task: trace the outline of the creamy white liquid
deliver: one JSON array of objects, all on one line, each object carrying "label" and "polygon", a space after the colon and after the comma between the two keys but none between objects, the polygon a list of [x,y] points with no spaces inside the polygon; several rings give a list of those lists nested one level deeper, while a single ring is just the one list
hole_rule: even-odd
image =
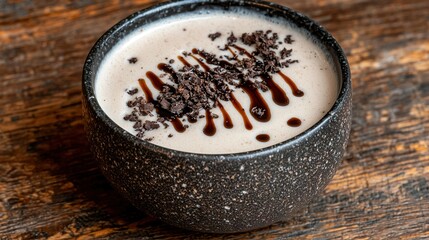
[{"label": "creamy white liquid", "polygon": [[[295,41],[291,44],[285,44],[279,45],[279,49],[293,49],[291,58],[299,60],[299,63],[293,64],[288,68],[283,68],[282,72],[291,78],[304,93],[303,97],[296,97],[292,94],[291,89],[279,75],[273,75],[274,80],[286,93],[290,101],[288,106],[279,106],[274,103],[270,91],[260,92],[271,109],[271,120],[265,123],[256,121],[249,112],[250,98],[240,89],[235,89],[234,94],[245,110],[253,126],[252,130],[246,130],[241,116],[230,102],[220,101],[230,116],[234,125],[233,129],[226,129],[223,125],[223,118],[219,108],[212,109],[213,113],[217,114],[220,118],[214,119],[217,130],[215,136],[207,136],[202,132],[206,122],[204,118],[195,123],[182,122],[190,127],[183,133],[179,133],[171,126],[165,129],[161,125],[159,129],[145,132],[145,138],[153,138],[151,143],[175,150],[197,153],[214,154],[234,153],[254,150],[279,143],[295,136],[309,128],[317,122],[330,110],[338,95],[338,75],[326,54],[318,44],[304,32],[296,29],[285,22],[271,20],[250,14],[212,12],[208,14],[190,14],[172,18],[143,27],[120,42],[108,54],[102,63],[98,71],[95,84],[96,97],[101,107],[114,122],[132,134],[136,134],[133,128],[134,123],[123,120],[124,115],[130,113],[131,109],[126,106],[126,102],[138,95],[144,96],[137,79],[144,78],[155,99],[158,93],[146,76],[146,71],[151,71],[160,76],[164,73],[157,69],[159,62],[167,63],[166,58],[175,60],[173,66],[176,70],[183,66],[177,58],[184,51],[190,52],[194,48],[199,48],[218,55],[229,55],[228,51],[219,51],[218,46],[223,47],[231,31],[238,37],[243,33],[249,33],[259,30],[271,30],[279,34],[279,41],[283,41],[284,37],[290,34]],[[289,127],[287,121],[294,116],[302,121],[301,127]],[[269,142],[258,142],[255,137],[260,134],[268,134],[270,138]],[[214,41],[208,38],[209,33],[221,32],[222,36]],[[139,93],[133,96],[128,95],[125,90],[139,88]],[[127,60],[135,56],[138,60],[134,65]],[[191,57],[185,59],[192,64],[198,64]],[[167,76],[162,78],[164,82],[172,84]],[[245,47],[251,52],[251,47]],[[155,119],[147,117],[148,121]],[[169,133],[174,136],[169,138]],[[204,115],[203,109],[200,115]]]}]

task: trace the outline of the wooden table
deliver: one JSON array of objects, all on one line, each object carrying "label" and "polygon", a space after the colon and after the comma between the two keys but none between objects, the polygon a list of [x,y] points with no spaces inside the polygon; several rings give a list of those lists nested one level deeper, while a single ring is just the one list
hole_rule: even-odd
[{"label": "wooden table", "polygon": [[429,238],[429,0],[339,0],[275,1],[296,9],[319,21],[336,37],[348,55],[353,77],[353,118],[351,138],[343,163],[332,181],[321,196],[299,215],[291,220],[252,232],[228,235],[214,235],[189,232],[169,226],[136,210],[112,189],[98,169],[88,149],[81,118],[81,69],[87,53],[98,37],[115,23],[133,12],[151,5],[152,1],[58,1],[0,0],[0,239],[88,239],[97,238],[120,239],[213,239],[221,238],[236,239],[284,239],[288,238],[307,239],[420,239]]}]

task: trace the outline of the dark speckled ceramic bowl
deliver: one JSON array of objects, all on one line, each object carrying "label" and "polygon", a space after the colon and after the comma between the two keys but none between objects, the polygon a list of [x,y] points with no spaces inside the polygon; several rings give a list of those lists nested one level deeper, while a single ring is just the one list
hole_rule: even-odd
[{"label": "dark speckled ceramic bowl", "polygon": [[[270,3],[258,1],[226,1],[187,0],[166,3],[138,12],[121,21],[101,37],[90,52],[84,66],[83,75],[83,109],[85,125],[92,151],[100,166],[103,173],[116,189],[124,195],[136,207],[174,226],[204,232],[224,233],[245,231],[266,226],[290,218],[293,213],[307,205],[315,196],[323,190],[333,176],[344,153],[349,135],[351,112],[351,84],[349,67],[344,53],[332,36],[312,20],[288,8]],[[273,146],[245,153],[217,155],[194,154],[167,149],[141,140],[123,130],[106,116],[94,96],[94,82],[97,71],[103,58],[117,42],[137,28],[154,21],[180,13],[219,8],[225,10],[237,6],[241,6],[264,15],[282,17],[302,28],[306,29],[326,46],[337,65],[340,76],[340,91],[336,102],[327,115],[311,128],[296,137]]]}]

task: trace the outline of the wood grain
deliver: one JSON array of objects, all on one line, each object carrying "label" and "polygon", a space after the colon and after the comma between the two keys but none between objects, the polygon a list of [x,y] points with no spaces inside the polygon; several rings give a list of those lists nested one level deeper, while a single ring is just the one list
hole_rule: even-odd
[{"label": "wood grain", "polygon": [[87,53],[98,37],[112,25],[133,12],[151,5],[158,1],[54,1],[0,0],[0,239],[222,239],[425,239],[429,236],[429,0],[339,0],[275,1],[300,11],[319,21],[336,37],[347,53],[352,69],[354,106],[351,139],[342,165],[324,193],[304,211],[292,220],[252,232],[226,235],[214,235],[189,232],[171,227],[134,209],[114,191],[101,174],[88,150],[81,119],[81,69]]}]

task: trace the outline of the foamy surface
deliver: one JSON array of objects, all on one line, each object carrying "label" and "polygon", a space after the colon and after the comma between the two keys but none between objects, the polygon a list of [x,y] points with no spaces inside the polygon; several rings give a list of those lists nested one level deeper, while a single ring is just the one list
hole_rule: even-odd
[{"label": "foamy surface", "polygon": [[[153,138],[151,143],[168,148],[187,152],[211,154],[220,154],[250,151],[279,143],[300,134],[320,120],[330,110],[338,95],[338,75],[322,48],[308,35],[283,22],[270,20],[250,14],[212,12],[208,14],[190,14],[165,20],[141,28],[120,42],[107,56],[99,68],[95,84],[96,97],[101,107],[114,122],[132,134],[136,134],[133,128],[134,123],[123,120],[124,116],[132,111],[125,104],[134,97],[126,93],[127,89],[139,88],[138,94],[143,96],[143,92],[138,83],[138,79],[143,78],[156,99],[158,92],[146,77],[146,72],[151,71],[160,76],[164,73],[158,70],[157,65],[162,62],[167,63],[169,59],[174,59],[172,66],[176,69],[182,67],[181,62],[176,59],[184,50],[189,52],[194,48],[199,48],[218,55],[229,55],[228,51],[219,51],[218,46],[223,46],[231,31],[237,36],[259,30],[271,30],[279,34],[280,42],[285,36],[290,34],[295,41],[291,44],[281,44],[278,49],[293,48],[292,59],[297,59],[300,63],[292,64],[289,68],[285,68],[281,71],[291,78],[304,93],[302,97],[294,97],[290,88],[280,76],[273,75],[274,80],[286,93],[290,101],[288,106],[279,106],[274,104],[270,91],[261,93],[271,110],[271,120],[267,122],[259,122],[252,118],[249,111],[250,99],[241,89],[235,89],[234,94],[245,110],[253,126],[253,130],[247,130],[244,125],[241,116],[230,102],[220,101],[231,117],[234,125],[233,129],[226,129],[223,125],[223,118],[219,108],[212,109],[213,113],[220,116],[215,121],[217,129],[215,136],[207,136],[202,132],[206,122],[204,118],[193,124],[183,121],[190,126],[184,133],[179,133],[171,126],[167,128],[162,127],[156,130],[145,132],[145,138]],[[298,127],[289,127],[286,122],[293,117],[301,118],[302,124]],[[270,140],[266,143],[255,140],[258,134],[270,134]],[[209,33],[221,32],[222,36],[213,42],[208,37]],[[127,60],[134,57],[139,60],[134,64],[130,64]],[[198,64],[188,56],[187,61],[193,64]],[[169,83],[168,77],[162,77],[164,82]],[[155,119],[147,116],[148,121]],[[169,138],[169,133],[174,136]],[[245,47],[251,52],[251,48]]]}]

